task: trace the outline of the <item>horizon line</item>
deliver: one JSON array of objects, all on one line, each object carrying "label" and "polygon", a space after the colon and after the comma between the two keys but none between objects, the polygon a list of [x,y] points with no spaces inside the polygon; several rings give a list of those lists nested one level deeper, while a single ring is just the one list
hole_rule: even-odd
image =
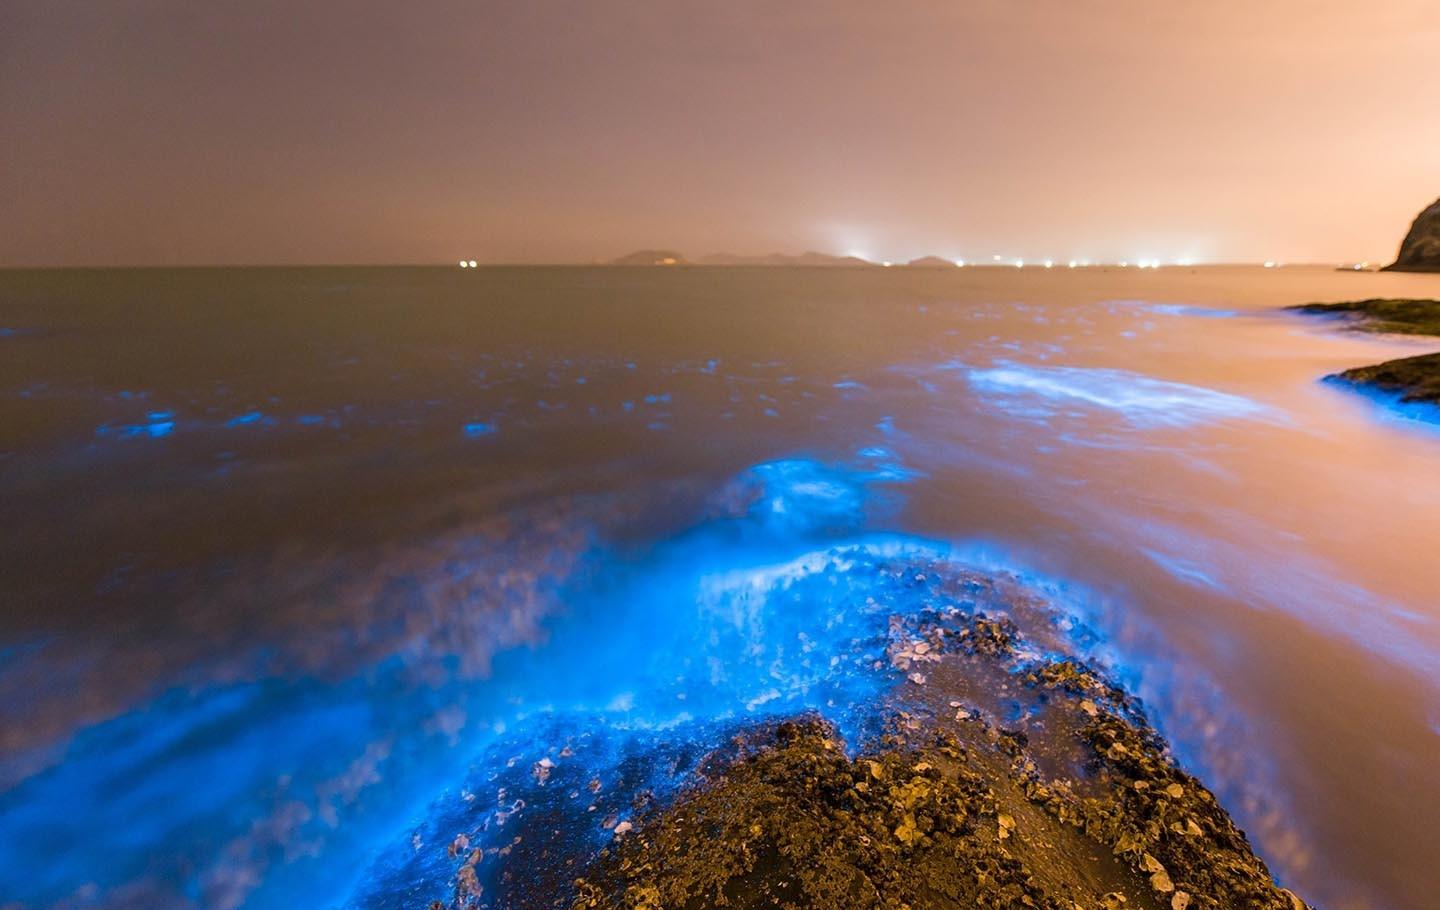
[{"label": "horizon line", "polygon": [[1164,269],[1246,267],[1265,268],[1330,267],[1359,271],[1379,271],[1384,267],[1369,260],[1280,261],[1276,260],[1225,260],[1182,262],[1147,259],[1087,262],[1064,260],[1037,261],[1015,258],[998,261],[951,260],[944,257],[918,257],[941,259],[951,264],[948,269],[943,266],[913,266],[907,261],[876,261],[854,256],[834,255],[837,260],[859,260],[854,264],[765,263],[761,262],[715,263],[688,260],[672,263],[620,263],[612,260],[568,261],[503,261],[465,260],[475,265],[460,265],[460,260],[371,262],[306,262],[63,264],[0,264],[0,271],[56,271],[327,268],[447,268],[451,269],[522,268],[703,269],[777,269],[790,268],[813,269],[912,269],[926,271],[989,269],[1008,271],[1064,271],[1105,268],[1147,271]]}]

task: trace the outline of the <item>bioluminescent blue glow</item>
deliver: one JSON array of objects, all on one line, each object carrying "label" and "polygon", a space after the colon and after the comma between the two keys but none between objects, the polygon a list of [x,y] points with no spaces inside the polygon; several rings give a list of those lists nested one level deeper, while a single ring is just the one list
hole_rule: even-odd
[{"label": "bioluminescent blue glow", "polygon": [[[296,900],[325,902],[354,888],[364,906],[396,906],[392,877],[412,873],[409,825],[421,817],[422,837],[453,836],[434,826],[456,813],[473,820],[489,812],[496,839],[505,836],[498,821],[525,808],[494,797],[493,776],[546,759],[555,769],[553,794],[598,776],[620,787],[625,757],[645,757],[652,767],[625,786],[660,791],[677,776],[676,748],[702,751],[736,721],[818,709],[859,740],[870,720],[864,706],[893,680],[874,668],[884,654],[887,615],[920,609],[936,595],[904,566],[948,558],[946,544],[871,529],[891,516],[910,473],[887,447],[869,447],[850,465],[795,459],[760,464],[735,482],[733,494],[749,501],[742,512],[710,519],[663,543],[640,561],[598,551],[584,574],[585,586],[566,589],[564,610],[547,622],[544,643],[497,653],[485,679],[430,674],[423,687],[408,677],[431,661],[406,649],[344,681],[273,678],[162,693],[142,707],[77,733],[58,762],[0,797],[0,840],[12,845],[0,859],[0,881],[21,900],[44,905],[61,899],[76,881],[91,881],[98,894],[147,893],[158,906],[174,895],[202,895],[217,906],[290,907]],[[609,838],[604,818],[583,818],[580,837]],[[336,849],[358,859],[353,865],[319,861],[319,854]],[[360,860],[392,841],[373,868]],[[163,863],[152,858],[157,844],[167,844]],[[463,768],[474,761],[475,780],[467,784]],[[443,886],[445,878],[430,876],[427,889]]]},{"label": "bioluminescent blue glow", "polygon": [[1359,396],[1370,403],[1372,413],[1391,420],[1403,421],[1405,425],[1440,432],[1440,406],[1430,402],[1404,400],[1403,394],[1377,388],[1368,384],[1351,382],[1339,376],[1330,376],[1321,380],[1328,386],[1342,390],[1345,396]]},{"label": "bioluminescent blue glow", "polygon": [[1215,308],[1176,304],[1152,304],[1149,310],[1158,314],[1196,317],[1201,318],[1226,318],[1238,315],[1237,311],[1220,308]]},{"label": "bioluminescent blue glow", "polygon": [[166,411],[155,411],[147,414],[144,422],[123,424],[104,424],[97,428],[96,434],[103,437],[112,436],[123,438],[162,438],[171,434],[177,426],[173,413]]},{"label": "bioluminescent blue glow", "polygon": [[1285,611],[1338,637],[1348,639],[1377,654],[1385,654],[1390,662],[1440,682],[1440,658],[1415,638],[1416,631],[1433,625],[1433,620],[1400,607],[1364,587],[1334,576],[1326,565],[1305,554],[1276,546],[1270,540],[1248,543],[1254,531],[1238,526],[1225,538],[1209,537],[1156,521],[1132,520],[1134,529],[1149,545],[1138,548],[1150,561],[1181,582],[1234,597],[1256,609]]},{"label": "bioluminescent blue glow", "polygon": [[[463,830],[483,849],[512,848],[505,867],[517,876],[556,873],[548,858],[608,844],[645,792],[664,799],[710,747],[749,723],[812,710],[837,723],[852,748],[873,732],[874,706],[912,691],[885,661],[886,621],[953,597],[936,578],[973,569],[1035,597],[1035,649],[1099,660],[1140,697],[1184,764],[1215,789],[1277,868],[1304,868],[1286,850],[1316,849],[1299,828],[1314,799],[1288,738],[1332,708],[1308,695],[1327,651],[1419,685],[1440,684],[1433,622],[1406,571],[1425,572],[1423,541],[1400,540],[1393,554],[1333,517],[1359,513],[1394,533],[1400,516],[1419,525],[1437,493],[1422,477],[1429,436],[1391,410],[1394,398],[1315,382],[1341,346],[1372,342],[1266,335],[1266,319],[1196,305],[1111,299],[1123,286],[1070,302],[925,292],[882,311],[836,291],[875,273],[728,277],[776,283],[785,293],[747,315],[743,301],[720,320],[757,319],[743,334],[627,334],[547,348],[566,311],[527,315],[482,349],[424,332],[379,345],[345,337],[277,360],[274,375],[218,375],[199,362],[176,381],[132,371],[75,378],[9,359],[4,395],[28,428],[0,440],[0,467],[19,511],[76,521],[78,543],[56,541],[46,575],[84,578],[68,593],[110,611],[84,642],[0,643],[0,694],[27,713],[6,733],[25,747],[0,765],[0,899],[31,910],[331,907],[407,910],[452,898],[445,846]],[[121,534],[172,518],[212,529],[130,551]],[[42,510],[34,484],[63,475],[86,495]],[[1328,503],[1292,467],[1313,449],[1325,458]],[[821,294],[845,319],[814,321],[806,294]],[[893,269],[882,278],[931,286],[935,276]],[[1306,725],[1268,712],[1292,701],[1306,710]],[[802,297],[804,318],[787,325],[789,293]],[[141,631],[110,641],[133,613]],[[1310,674],[1266,688],[1294,666]],[[102,559],[83,551],[113,538]],[[499,906],[504,882],[484,883]]]},{"label": "bioluminescent blue glow", "polygon": [[1263,417],[1266,413],[1265,407],[1245,397],[1177,382],[1162,380],[1117,369],[1005,364],[987,368],[970,369],[967,376],[972,387],[983,396],[997,396],[1004,399],[1099,408],[1114,412],[1135,428],[1182,427],[1231,419]]},{"label": "bioluminescent blue glow", "polygon": [[1110,312],[1137,311],[1162,315],[1220,319],[1229,318],[1239,315],[1238,311],[1226,308],[1201,306],[1187,304],[1156,302],[1145,300],[1116,300],[1105,305]]},{"label": "bioluminescent blue glow", "polygon": [[1152,561],[1181,580],[1220,591],[1226,590],[1222,584],[1205,571],[1186,560],[1167,555],[1151,548],[1142,547],[1140,551]]},{"label": "bioluminescent blue glow", "polygon": [[244,426],[266,424],[274,422],[261,411],[250,411],[231,418],[225,422],[225,426],[231,428]]}]

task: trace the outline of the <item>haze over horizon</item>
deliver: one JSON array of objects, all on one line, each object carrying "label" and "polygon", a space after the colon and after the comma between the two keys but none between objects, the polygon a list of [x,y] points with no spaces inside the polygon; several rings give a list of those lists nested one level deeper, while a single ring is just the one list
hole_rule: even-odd
[{"label": "haze over horizon", "polygon": [[522,5],[443,2],[402,9],[378,2],[196,5],[162,2],[67,5],[0,2],[0,266],[449,262],[576,262],[662,245],[690,254],[819,251],[901,261],[930,253],[951,258],[1341,262],[1390,260],[1412,216],[1440,193],[1440,82],[1433,75],[1440,23],[1425,0],[1240,3],[858,3],[725,4],[684,10],[648,0],[593,5],[544,0]]}]

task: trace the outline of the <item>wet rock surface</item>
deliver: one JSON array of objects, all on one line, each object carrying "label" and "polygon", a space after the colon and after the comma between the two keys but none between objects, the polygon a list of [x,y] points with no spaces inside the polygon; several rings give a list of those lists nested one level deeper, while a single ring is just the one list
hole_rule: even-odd
[{"label": "wet rock surface", "polygon": [[1345,318],[1357,330],[1379,333],[1427,335],[1440,335],[1440,300],[1379,298],[1357,301],[1330,303],[1309,303],[1290,308],[1305,314]]},{"label": "wet rock surface", "polygon": [[893,612],[882,592],[865,600],[877,635],[865,658],[888,682],[874,704],[857,706],[875,722],[850,731],[816,712],[736,723],[706,751],[684,747],[626,756],[613,773],[582,782],[588,735],[566,743],[557,761],[509,762],[500,793],[506,810],[421,851],[451,869],[450,893],[431,908],[761,908],[1134,908],[1304,908],[1303,902],[1279,887],[1209,789],[1179,768],[1140,705],[1095,665],[1061,654],[1060,645],[1084,632],[1012,583],[942,563],[909,561],[851,568],[920,592],[921,609]]},{"label": "wet rock surface", "polygon": [[1440,406],[1440,352],[1389,361],[1376,365],[1347,370],[1335,376],[1335,380],[1368,387],[1396,395],[1402,404],[1416,403]]},{"label": "wet rock surface", "polygon": [[[1380,333],[1440,336],[1440,300],[1371,299],[1357,302],[1307,304],[1292,308],[1306,314],[1344,317],[1358,330]],[[1375,365],[1355,368],[1327,377],[1331,381],[1373,390],[1395,397],[1402,404],[1440,405],[1440,353],[1396,359]]]}]

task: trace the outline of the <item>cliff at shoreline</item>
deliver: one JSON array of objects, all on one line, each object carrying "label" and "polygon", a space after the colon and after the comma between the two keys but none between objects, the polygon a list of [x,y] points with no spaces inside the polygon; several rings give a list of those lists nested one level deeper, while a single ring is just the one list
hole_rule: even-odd
[{"label": "cliff at shoreline", "polygon": [[1440,199],[1438,199],[1416,217],[1400,248],[1396,261],[1383,270],[1390,271],[1440,272]]}]

